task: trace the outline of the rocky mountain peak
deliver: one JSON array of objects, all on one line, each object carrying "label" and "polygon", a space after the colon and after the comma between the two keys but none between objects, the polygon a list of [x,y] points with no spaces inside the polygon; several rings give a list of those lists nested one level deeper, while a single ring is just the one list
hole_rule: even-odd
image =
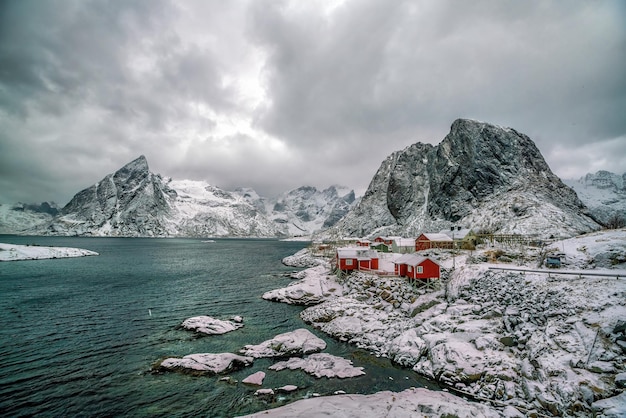
[{"label": "rocky mountain peak", "polygon": [[423,231],[436,231],[455,224],[505,233],[550,234],[560,233],[573,234],[597,229],[598,225],[588,215],[584,206],[573,191],[554,175],[531,139],[513,129],[468,119],[459,119],[453,122],[449,133],[438,146],[417,143],[390,155],[381,165],[360,202],[336,227],[341,235],[399,234],[411,236]]}]

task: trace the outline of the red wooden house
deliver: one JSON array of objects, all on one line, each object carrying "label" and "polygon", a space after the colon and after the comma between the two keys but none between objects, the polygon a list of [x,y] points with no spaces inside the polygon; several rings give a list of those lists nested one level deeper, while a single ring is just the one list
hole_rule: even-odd
[{"label": "red wooden house", "polygon": [[378,254],[376,251],[360,247],[345,247],[343,248],[338,248],[336,254],[336,262],[337,268],[343,271],[362,270],[378,270],[379,266],[379,261]]},{"label": "red wooden house", "polygon": [[418,251],[434,248],[448,249],[452,249],[454,241],[451,237],[445,234],[441,233],[422,233],[415,241],[415,250]]},{"label": "red wooden house", "polygon": [[401,237],[387,236],[379,236],[374,239],[374,242],[379,243],[383,243],[387,245],[387,246],[391,246],[393,243],[395,239],[399,238]]},{"label": "red wooden house", "polygon": [[369,248],[371,244],[371,241],[366,239],[360,239],[355,243],[360,247],[365,247]]},{"label": "red wooden house", "polygon": [[404,254],[395,261],[395,274],[402,277],[406,277],[414,280],[418,279],[422,280],[429,279],[440,279],[440,268],[439,264],[429,258],[420,256],[416,254]]}]

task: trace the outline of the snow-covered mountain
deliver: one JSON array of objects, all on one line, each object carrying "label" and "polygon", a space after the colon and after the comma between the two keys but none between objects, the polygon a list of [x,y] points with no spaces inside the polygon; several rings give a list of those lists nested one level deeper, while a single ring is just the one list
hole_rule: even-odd
[{"label": "snow-covered mountain", "polygon": [[506,233],[535,234],[543,236],[570,236],[600,228],[573,190],[565,185],[550,169],[532,140],[515,130],[473,120],[459,119],[452,124],[450,132],[438,146],[417,143],[390,155],[381,165],[360,202],[333,228],[324,235],[370,236],[378,234],[415,236],[424,231],[438,231],[453,225],[468,227],[478,230]]},{"label": "snow-covered mountain", "polygon": [[50,221],[25,231],[32,234],[59,235],[134,236],[235,236],[272,237],[281,236],[281,232],[264,214],[237,194],[228,192],[200,181],[176,181],[150,172],[145,156],[141,156],[114,173],[106,176],[99,182],[81,191]]},{"label": "snow-covered mountain", "polygon": [[[354,191],[332,186],[320,192],[313,187],[302,187],[287,193],[274,201],[267,200],[248,187],[229,192],[202,181],[175,180],[150,172],[145,156],[141,156],[95,184],[77,193],[67,205],[55,213],[33,216],[12,217],[13,222],[2,222],[5,233],[20,233],[51,235],[133,236],[244,237],[277,237],[309,235],[321,228],[331,226],[346,213],[354,199]],[[1,215],[0,221],[6,220],[8,216]]]},{"label": "snow-covered mountain", "polygon": [[334,185],[322,191],[310,186],[303,186],[285,193],[275,200],[267,203],[267,212],[273,221],[284,228],[288,235],[295,236],[307,235],[334,226],[348,211],[355,200],[354,191],[344,187]]},{"label": "snow-covered mountain", "polygon": [[626,222],[626,172],[621,175],[602,170],[592,174],[590,173],[577,180],[573,179],[564,180],[565,184],[574,189],[580,199],[590,210],[596,219],[605,224],[609,223],[616,216]]},{"label": "snow-covered mountain", "polygon": [[40,204],[25,204],[20,202],[12,205],[0,204],[0,234],[12,234],[24,229],[29,226],[40,224],[49,221],[58,213],[60,209],[56,203],[52,202],[43,202]]}]

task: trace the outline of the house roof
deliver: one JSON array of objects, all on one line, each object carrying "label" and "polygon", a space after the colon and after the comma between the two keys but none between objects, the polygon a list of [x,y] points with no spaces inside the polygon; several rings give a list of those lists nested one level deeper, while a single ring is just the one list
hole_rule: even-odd
[{"label": "house roof", "polygon": [[398,246],[402,247],[403,246],[407,247],[411,247],[415,246],[415,238],[396,238],[394,241],[395,245]]},{"label": "house roof", "polygon": [[418,254],[405,254],[395,260],[393,264],[404,264],[414,266],[421,265],[424,261],[429,260],[434,263],[438,265],[438,263],[427,257],[416,255]]},{"label": "house roof", "polygon": [[473,232],[471,229],[467,228],[461,228],[460,230],[458,229],[453,230],[455,231],[448,230],[444,230],[440,231],[440,234],[444,234],[450,237],[454,236],[454,239],[459,239],[461,240],[465,238],[469,233]]},{"label": "house roof", "polygon": [[425,233],[421,234],[423,235],[430,241],[452,241],[451,237],[443,233]]},{"label": "house roof", "polygon": [[339,258],[352,258],[360,260],[365,260],[369,259],[378,258],[378,253],[373,250],[363,248],[351,247],[344,247],[342,248],[337,248],[337,254]]}]

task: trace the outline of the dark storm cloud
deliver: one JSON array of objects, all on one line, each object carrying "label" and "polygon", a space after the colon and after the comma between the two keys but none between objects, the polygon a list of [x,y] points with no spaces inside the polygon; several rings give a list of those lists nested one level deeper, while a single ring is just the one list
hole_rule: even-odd
[{"label": "dark storm cloud", "polygon": [[[575,121],[584,123],[585,129],[568,130],[570,138],[582,144],[593,136],[613,136],[625,133],[626,121],[615,109],[624,108],[626,91],[624,37],[625,17],[618,3],[578,2],[565,4],[561,2],[395,2],[362,1],[348,3],[329,20],[275,3],[270,10],[256,2],[253,20],[257,41],[267,48],[269,56],[268,83],[272,92],[272,102],[261,118],[264,127],[275,134],[305,141],[314,135],[323,142],[350,133],[361,134],[375,132],[391,134],[398,130],[404,135],[417,134],[426,127],[440,126],[440,133],[457,116],[467,116],[527,127],[539,127],[557,135]],[[438,142],[441,136],[430,140]]]},{"label": "dark storm cloud", "polygon": [[153,171],[176,178],[204,179],[221,187],[254,186],[261,194],[274,194],[309,183],[322,188],[337,182],[363,191],[383,158],[417,141],[439,143],[456,117],[468,117],[512,127],[532,137],[557,175],[573,177],[600,169],[626,171],[626,76],[626,8],[621,1],[338,1],[174,1],[158,0],[112,1],[79,0],[47,1],[24,0],[0,2],[0,201],[45,200],[67,202],[73,194],[144,153]]}]

